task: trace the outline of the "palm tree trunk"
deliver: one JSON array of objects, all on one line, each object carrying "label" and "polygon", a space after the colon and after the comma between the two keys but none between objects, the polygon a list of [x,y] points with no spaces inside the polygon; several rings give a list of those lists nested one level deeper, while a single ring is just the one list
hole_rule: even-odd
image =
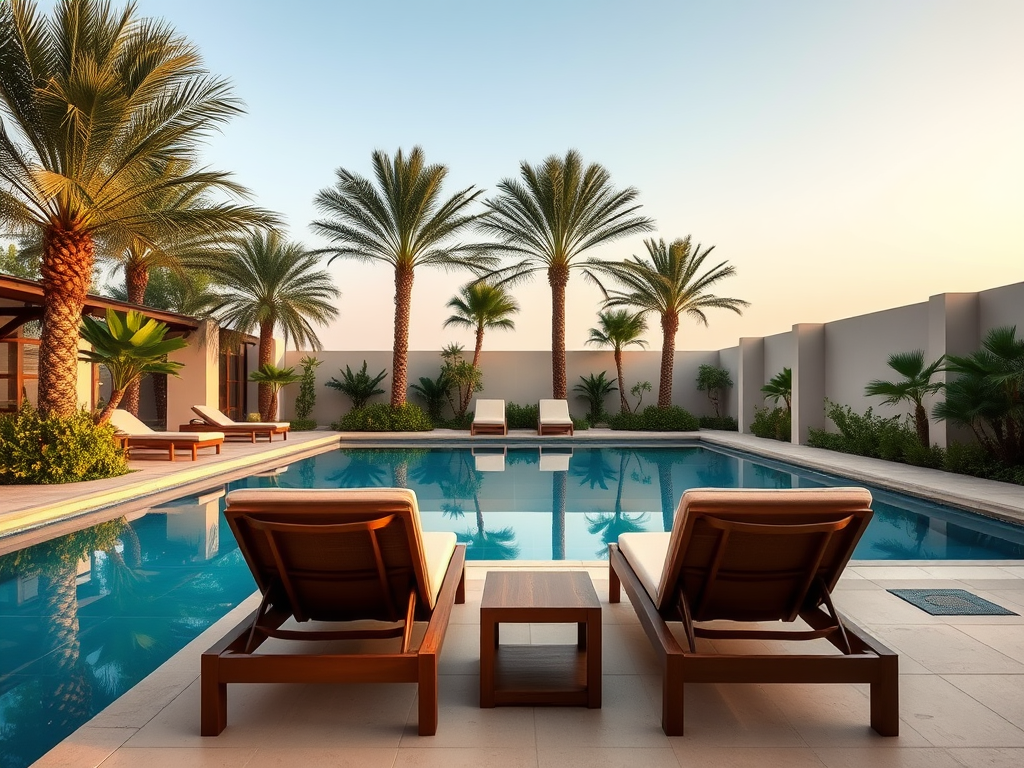
[{"label": "palm tree trunk", "polygon": [[[127,301],[134,304],[143,305],[145,298],[145,293],[149,280],[148,270],[142,263],[130,262],[125,266],[125,276]],[[135,416],[139,417],[141,379],[130,384],[125,391],[123,399],[125,409]]]},{"label": "palm tree trunk", "polygon": [[124,396],[126,389],[119,389],[111,392],[110,398],[97,419],[97,423],[100,425],[106,424],[110,419],[113,411],[118,408]]},{"label": "palm tree trunk", "polygon": [[48,657],[50,674],[44,676],[48,684],[48,689],[44,699],[44,711],[50,727],[66,732],[67,727],[79,724],[90,709],[91,689],[89,682],[80,665],[80,644],[75,562],[61,562],[59,566],[47,573],[49,583],[45,592],[48,645],[54,652]]},{"label": "palm tree trunk", "polygon": [[565,560],[565,524],[567,481],[567,472],[555,470],[552,474],[552,560]]},{"label": "palm tree trunk", "polygon": [[46,414],[60,416],[71,416],[78,409],[78,345],[82,311],[87,291],[91,281],[94,261],[94,243],[90,234],[51,227],[45,231],[42,276],[44,300],[44,312],[39,354],[39,409]]},{"label": "palm tree trunk", "polygon": [[631,411],[625,393],[624,379],[621,348],[615,348],[613,353],[617,374],[617,378],[620,395],[620,413],[626,413]]},{"label": "palm tree trunk", "polygon": [[405,405],[408,375],[408,344],[411,308],[411,299],[414,276],[414,270],[409,267],[396,267],[395,278],[395,312],[391,406],[396,407]]},{"label": "palm tree trunk", "polygon": [[[274,321],[263,321],[260,325],[260,331],[258,361],[259,368],[272,363],[273,333]],[[261,420],[266,421],[274,421],[275,414],[271,414],[272,398],[272,390],[271,385],[261,382],[258,386],[258,404]]]},{"label": "palm tree trunk", "polygon": [[479,323],[476,332],[476,339],[474,355],[472,365],[475,369],[479,367],[479,361],[482,349],[482,345],[484,336],[484,328],[482,323]]},{"label": "palm tree trunk", "polygon": [[926,410],[922,404],[919,403],[915,405],[915,417],[917,437],[924,448],[929,448],[930,444],[929,423]]},{"label": "palm tree trunk", "polygon": [[661,364],[658,403],[658,408],[667,408],[671,406],[675,347],[675,338],[679,323],[678,316],[667,314],[662,316],[661,323],[663,330],[663,346]]},{"label": "palm tree trunk", "polygon": [[568,267],[564,265],[555,265],[548,268],[548,280],[551,288],[552,302],[552,397],[556,399],[566,399],[567,385],[565,345],[565,296],[569,273]]}]

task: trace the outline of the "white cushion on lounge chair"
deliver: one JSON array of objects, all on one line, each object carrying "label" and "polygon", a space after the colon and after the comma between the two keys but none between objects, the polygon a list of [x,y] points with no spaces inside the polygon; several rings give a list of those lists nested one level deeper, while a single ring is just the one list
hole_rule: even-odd
[{"label": "white cushion on lounge chair", "polygon": [[505,401],[500,399],[476,399],[475,404],[474,417],[473,422],[477,424],[490,425],[504,425],[505,421]]},{"label": "white cushion on lounge chair", "polygon": [[259,427],[270,427],[281,428],[290,426],[288,422],[238,422],[228,417],[219,410],[210,406],[200,405],[192,406],[193,411],[197,413],[208,423],[222,427],[233,427],[238,426],[258,428]]},{"label": "white cushion on lounge chair", "polygon": [[110,422],[118,432],[124,433],[131,437],[160,440],[161,439],[172,440],[177,443],[204,441],[214,439],[224,439],[224,433],[216,431],[202,432],[180,432],[154,431],[143,422],[126,410],[116,408],[111,415]]},{"label": "white cushion on lounge chair", "polygon": [[430,597],[430,606],[434,606],[457,543],[457,537],[455,533],[449,532],[425,532],[421,532],[427,580]]},{"label": "white cushion on lounge chair", "polygon": [[620,550],[633,569],[641,583],[654,603],[658,604],[658,588],[666,562],[671,538],[671,532],[637,532],[619,534],[618,545]]},{"label": "white cushion on lounge chair", "polygon": [[567,401],[563,399],[541,399],[539,402],[539,420],[542,425],[572,425],[572,421],[570,417]]}]

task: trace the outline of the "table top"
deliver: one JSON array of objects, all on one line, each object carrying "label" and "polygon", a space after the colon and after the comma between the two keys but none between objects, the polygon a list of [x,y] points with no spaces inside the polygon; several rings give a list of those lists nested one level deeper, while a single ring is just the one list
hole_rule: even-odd
[{"label": "table top", "polygon": [[493,571],[487,573],[481,603],[481,609],[526,608],[571,608],[600,609],[600,602],[588,572],[583,571]]}]

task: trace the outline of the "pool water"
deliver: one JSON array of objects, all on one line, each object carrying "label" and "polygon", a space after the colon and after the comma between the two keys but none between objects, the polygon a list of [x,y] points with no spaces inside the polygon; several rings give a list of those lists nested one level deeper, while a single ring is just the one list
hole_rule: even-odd
[{"label": "pool water", "polygon": [[[682,490],[702,486],[777,488],[851,485],[850,481],[732,453],[704,448],[573,448],[544,446],[543,454],[536,448],[347,449],[334,451],[150,509],[131,519],[122,518],[0,557],[0,768],[23,768],[135,684],[256,589],[222,514],[225,493],[235,487],[320,487],[407,486],[417,492],[425,529],[456,531],[471,559],[590,560],[606,557],[607,545],[625,531],[668,531]],[[1024,528],[873,488],[875,515],[854,556],[861,559],[1024,559]]]}]

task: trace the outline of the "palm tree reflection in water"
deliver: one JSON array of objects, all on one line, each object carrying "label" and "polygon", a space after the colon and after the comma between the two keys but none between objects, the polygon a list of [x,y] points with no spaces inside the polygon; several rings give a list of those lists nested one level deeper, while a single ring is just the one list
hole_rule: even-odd
[{"label": "palm tree reflection in water", "polygon": [[594,553],[601,558],[608,557],[608,545],[617,542],[620,534],[645,531],[650,515],[646,512],[636,513],[632,515],[623,512],[623,490],[629,461],[635,461],[637,466],[630,475],[632,481],[643,484],[649,484],[651,480],[650,476],[643,473],[643,464],[636,451],[625,449],[616,449],[620,459],[617,477],[617,486],[613,512],[586,516],[588,532],[592,535],[600,535],[604,546]]}]

